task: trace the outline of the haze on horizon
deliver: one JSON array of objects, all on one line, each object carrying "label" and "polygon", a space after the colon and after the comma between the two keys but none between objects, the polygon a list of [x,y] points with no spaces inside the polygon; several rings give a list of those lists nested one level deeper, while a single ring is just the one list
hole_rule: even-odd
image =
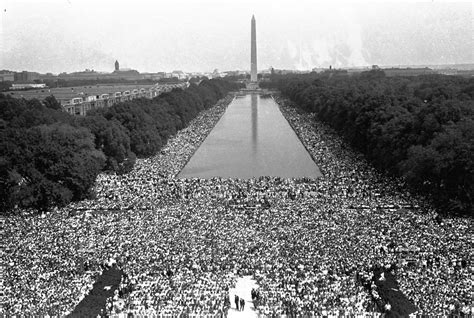
[{"label": "haze on horizon", "polygon": [[250,70],[250,22],[252,14],[256,16],[258,69],[267,69],[272,66],[279,69],[311,69],[315,67],[343,67],[377,65],[425,65],[474,63],[474,49],[473,2],[425,2],[297,1],[210,1],[153,1],[32,0],[1,0],[0,31],[0,69],[59,73],[91,69],[108,72],[112,71],[115,60],[119,60],[121,66],[149,72],[180,70],[204,72],[215,70]]}]

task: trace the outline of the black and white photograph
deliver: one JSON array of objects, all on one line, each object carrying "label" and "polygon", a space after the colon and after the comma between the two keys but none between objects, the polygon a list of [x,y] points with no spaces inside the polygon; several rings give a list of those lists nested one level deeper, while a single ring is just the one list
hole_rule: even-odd
[{"label": "black and white photograph", "polygon": [[0,0],[0,317],[314,318],[319,317],[474,317],[474,1],[418,0]]}]

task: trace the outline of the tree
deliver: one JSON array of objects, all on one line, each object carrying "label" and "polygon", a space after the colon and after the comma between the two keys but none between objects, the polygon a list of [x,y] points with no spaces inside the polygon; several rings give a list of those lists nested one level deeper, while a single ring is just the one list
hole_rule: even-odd
[{"label": "tree", "polygon": [[295,76],[273,76],[274,86],[303,109],[317,114],[317,118],[331,126],[355,148],[362,152],[375,166],[395,175],[404,177],[412,188],[432,196],[439,204],[451,211],[457,210],[467,212],[472,210],[473,191],[474,137],[472,97],[473,80],[459,77],[434,75],[405,78],[387,78],[381,71],[371,71],[352,76],[336,76],[332,73],[320,74],[313,73]]},{"label": "tree", "polygon": [[130,139],[128,135],[128,131],[115,119],[107,121],[102,115],[92,115],[78,118],[78,122],[80,126],[88,128],[91,131],[95,138],[95,148],[103,152],[106,157],[105,170],[116,171],[122,173],[126,172],[133,167],[136,158],[135,154],[131,151],[130,144]]},{"label": "tree", "polygon": [[26,129],[8,129],[1,132],[1,141],[2,155],[0,176],[2,177],[0,184],[6,187],[1,189],[1,193],[8,193],[7,197],[3,198],[2,205],[10,207],[18,206],[24,208],[32,208],[44,210],[53,205],[63,206],[72,200],[79,200],[88,196],[97,175],[103,167],[105,160],[103,153],[95,149],[92,135],[86,128],[75,128],[66,124],[57,123],[52,125],[44,125]]},{"label": "tree", "polygon": [[61,206],[73,200],[81,200],[89,195],[98,173],[103,169],[124,173],[132,169],[137,155],[143,157],[156,154],[171,136],[184,127],[202,110],[213,104],[230,90],[238,88],[238,84],[232,84],[224,80],[204,80],[198,85],[192,84],[188,92],[177,89],[152,100],[143,98],[116,104],[111,107],[92,110],[84,117],[74,117],[62,111],[58,102],[51,96],[42,101],[36,100],[16,99],[0,94],[0,208],[7,210],[17,207],[24,208],[46,209],[54,205]]},{"label": "tree", "polygon": [[62,106],[61,105],[52,94],[51,96],[49,96],[44,99],[44,103],[46,107],[51,109],[58,110],[62,110]]}]

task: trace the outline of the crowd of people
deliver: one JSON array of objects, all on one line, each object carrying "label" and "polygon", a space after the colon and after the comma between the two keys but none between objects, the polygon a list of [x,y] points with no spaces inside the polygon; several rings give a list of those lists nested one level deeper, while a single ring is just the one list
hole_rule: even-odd
[{"label": "crowd of people", "polygon": [[[179,173],[224,112],[231,97],[200,115],[168,142],[159,155],[148,159],[138,159],[133,171],[125,175],[101,174],[96,183],[97,198],[76,203],[41,216],[25,214],[5,217],[2,259],[6,260],[4,299],[1,315],[61,315],[69,313],[90,290],[104,263],[113,263],[125,273],[115,295],[107,301],[106,309],[109,315],[124,313],[170,317],[225,317],[231,305],[229,292],[240,275],[253,275],[259,286],[254,292],[254,304],[261,317],[301,317],[362,314],[375,310],[376,285],[369,290],[359,283],[358,277],[371,277],[373,267],[392,266],[401,290],[423,315],[474,314],[471,302],[472,276],[472,249],[471,245],[472,219],[451,217],[439,221],[429,203],[407,191],[402,181],[391,179],[377,172],[359,154],[355,153],[329,128],[316,124],[309,114],[299,112],[283,98],[277,98],[281,110],[324,175],[316,179],[288,179],[269,177],[249,179],[179,179]],[[391,311],[390,300],[384,299],[384,311]]]}]

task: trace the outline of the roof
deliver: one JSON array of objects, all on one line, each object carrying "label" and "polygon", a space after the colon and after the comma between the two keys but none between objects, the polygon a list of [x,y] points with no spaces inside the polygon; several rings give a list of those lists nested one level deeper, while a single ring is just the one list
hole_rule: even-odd
[{"label": "roof", "polygon": [[102,84],[104,85],[83,86],[56,88],[46,88],[18,91],[8,91],[4,93],[10,95],[13,97],[31,99],[35,98],[42,99],[46,98],[48,96],[52,95],[59,100],[70,99],[76,97],[107,94],[112,94],[119,91],[123,93],[123,91],[143,88],[148,89],[153,87],[153,84],[141,84],[143,85],[136,84],[132,85],[120,84]]}]

